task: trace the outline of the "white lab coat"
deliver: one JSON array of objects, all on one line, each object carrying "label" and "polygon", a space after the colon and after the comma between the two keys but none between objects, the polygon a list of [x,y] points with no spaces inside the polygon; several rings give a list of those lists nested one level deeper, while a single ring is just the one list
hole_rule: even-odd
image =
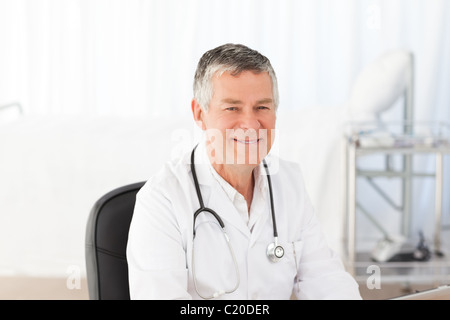
[{"label": "white lab coat", "polygon": [[[361,299],[356,281],[345,271],[339,258],[327,245],[307,194],[298,165],[270,156],[266,157],[269,167],[272,185],[279,244],[283,246],[286,255],[278,262],[271,262],[266,255],[267,246],[274,241],[269,199],[258,221],[251,232],[248,227],[221,186],[211,173],[204,145],[200,144],[195,153],[196,170],[205,206],[215,210],[222,219],[238,264],[240,281],[238,289],[230,294],[221,295],[216,299],[290,299],[293,293],[300,299]],[[138,193],[134,214],[130,228],[127,250],[129,273],[130,295],[132,299],[201,299],[194,287],[192,267],[193,232],[193,213],[200,207],[191,173],[190,152],[179,160],[167,163],[159,173],[152,177]],[[236,268],[220,227],[212,215],[201,212],[196,221],[195,254],[195,271],[199,293],[209,295],[222,290],[231,290],[237,283]]]}]

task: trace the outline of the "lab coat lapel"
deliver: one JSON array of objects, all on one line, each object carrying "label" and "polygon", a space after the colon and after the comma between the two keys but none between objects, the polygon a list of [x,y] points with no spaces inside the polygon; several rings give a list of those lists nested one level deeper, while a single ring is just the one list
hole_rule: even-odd
[{"label": "lab coat lapel", "polygon": [[262,216],[259,219],[255,225],[253,230],[251,239],[250,244],[251,246],[258,241],[262,232],[267,232],[267,221],[270,216],[269,207],[267,202],[266,200],[264,207],[264,208],[261,213]]},{"label": "lab coat lapel", "polygon": [[211,186],[211,191],[209,199],[205,199],[205,205],[214,210],[224,221],[226,232],[231,226],[242,232],[246,237],[250,238],[250,231],[237,210],[223,189],[217,181],[214,181]]},{"label": "lab coat lapel", "polygon": [[[260,210],[261,214],[254,226],[250,243],[252,245],[257,242],[263,232],[267,232],[267,221],[270,216],[271,218],[270,205],[270,197],[268,193],[267,180],[267,176],[264,174],[262,174],[262,178],[266,187],[263,191],[264,193],[264,201],[261,208],[257,208]],[[263,169],[262,164],[260,164],[260,170],[264,170]]]}]

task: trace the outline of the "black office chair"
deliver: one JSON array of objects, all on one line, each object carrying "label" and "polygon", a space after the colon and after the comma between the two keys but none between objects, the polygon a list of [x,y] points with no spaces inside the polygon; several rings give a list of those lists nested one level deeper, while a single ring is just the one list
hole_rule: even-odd
[{"label": "black office chair", "polygon": [[126,249],[128,238],[128,232],[134,209],[136,194],[146,182],[139,182],[118,188],[109,192],[96,201],[90,213],[87,224],[85,244],[85,251],[87,278],[89,297],[92,300],[129,300],[128,267],[126,257]]}]

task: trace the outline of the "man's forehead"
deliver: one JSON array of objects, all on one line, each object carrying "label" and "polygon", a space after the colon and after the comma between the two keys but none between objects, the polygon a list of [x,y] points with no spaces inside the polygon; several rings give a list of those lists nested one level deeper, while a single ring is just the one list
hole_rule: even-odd
[{"label": "man's forehead", "polygon": [[[218,77],[213,77],[212,81],[214,90],[218,89],[222,89],[226,90],[229,89],[235,91],[239,91],[243,90],[247,88],[253,91],[260,91],[269,90],[272,94],[272,80],[270,76],[267,72],[258,74],[248,71],[249,72],[244,72],[236,76],[232,75],[229,73],[225,73]],[[263,98],[270,98],[268,97],[260,97]],[[269,97],[272,98],[272,96]]]},{"label": "man's forehead", "polygon": [[[224,98],[220,100],[220,103],[226,104],[237,105],[245,103],[242,100],[233,98]],[[271,104],[273,103],[273,99],[268,97],[268,98],[257,99],[256,104]]]}]

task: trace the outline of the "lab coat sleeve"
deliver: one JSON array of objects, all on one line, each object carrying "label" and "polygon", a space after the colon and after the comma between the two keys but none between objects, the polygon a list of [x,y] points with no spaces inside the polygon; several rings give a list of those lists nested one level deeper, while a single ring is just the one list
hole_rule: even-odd
[{"label": "lab coat sleeve", "polygon": [[298,299],[308,299],[347,300],[360,300],[361,298],[357,283],[353,277],[346,271],[340,258],[328,245],[319,221],[315,213],[311,202],[307,193],[302,178],[301,180],[300,191],[303,195],[300,207],[302,211],[302,252],[298,267],[297,282],[294,291]]},{"label": "lab coat sleeve", "polygon": [[187,291],[188,281],[188,272],[186,266],[186,257],[179,226],[172,209],[171,202],[158,187],[158,184],[149,180],[140,191],[137,196],[134,213],[130,228],[127,249],[127,257],[129,272],[130,299],[192,299]]}]

